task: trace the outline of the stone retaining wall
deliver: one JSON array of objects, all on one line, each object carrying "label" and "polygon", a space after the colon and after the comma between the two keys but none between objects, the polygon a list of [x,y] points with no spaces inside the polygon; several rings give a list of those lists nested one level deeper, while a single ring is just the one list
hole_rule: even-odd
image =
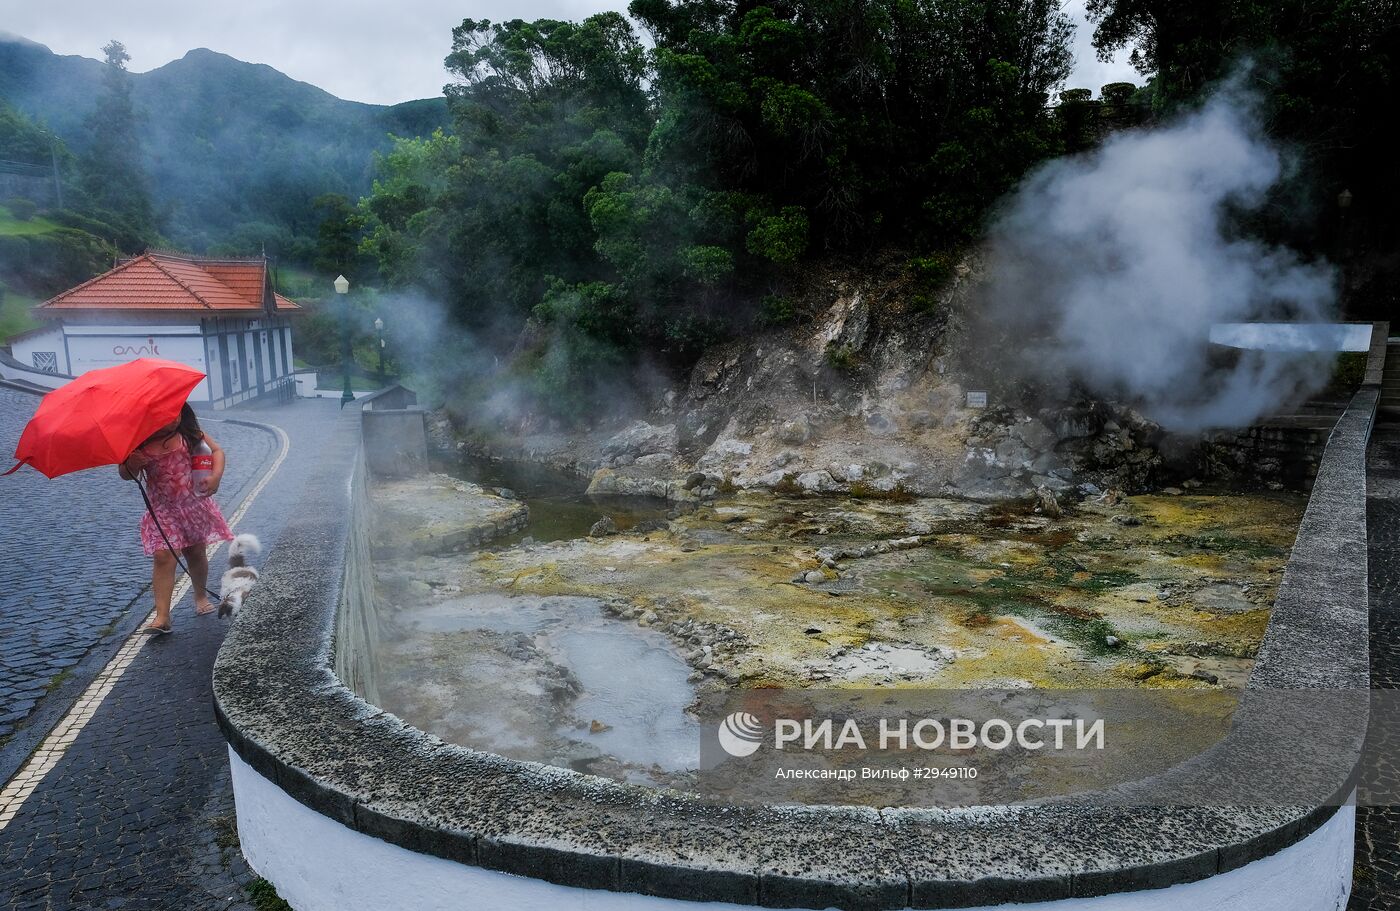
[{"label": "stone retaining wall", "polygon": [[[278,847],[278,822],[258,809],[286,794],[368,853],[387,842],[404,858],[428,856],[463,865],[458,883],[476,882],[473,867],[563,886],[633,894],[589,899],[590,908],[658,907],[673,899],[775,907],[903,908],[978,907],[1008,902],[1046,902],[1045,908],[1109,908],[1093,898],[1132,891],[1132,908],[1341,908],[1350,882],[1349,811],[1334,807],[1031,807],[966,810],[879,810],[857,807],[727,807],[451,745],[378,709],[345,686],[360,671],[338,652],[367,644],[372,621],[353,616],[366,560],[357,512],[365,509],[362,468],[353,483],[330,475],[313,480],[323,511],[290,519],[287,538],[299,544],[272,553],[263,576],[268,581],[231,629],[214,671],[217,716],[235,755],[235,784],[245,848],[256,867],[280,887],[314,898],[335,883],[308,884],[297,877],[319,875]],[[1363,688],[1367,662],[1364,461],[1377,390],[1366,387],[1333,432],[1250,685],[1285,688]],[[1187,900],[1232,871],[1282,884],[1300,864],[1311,865],[1306,882],[1272,890],[1230,888],[1225,899]],[[449,899],[499,903],[485,891]]]}]

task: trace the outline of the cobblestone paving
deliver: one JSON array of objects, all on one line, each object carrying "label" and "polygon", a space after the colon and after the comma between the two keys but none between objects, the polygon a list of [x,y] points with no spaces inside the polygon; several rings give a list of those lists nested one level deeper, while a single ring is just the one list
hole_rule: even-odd
[{"label": "cobblestone paving", "polygon": [[[58,764],[0,834],[0,906],[17,911],[75,909],[213,909],[251,911],[245,886],[254,876],[238,852],[225,743],[213,719],[210,669],[228,624],[212,616],[194,617],[188,595],[176,611],[177,634],[153,641],[144,648]],[[319,434],[355,431],[358,415],[327,402],[300,402],[275,411],[241,412],[242,416],[284,427],[292,438],[288,458],[236,529],[256,532],[268,548],[276,547],[285,510],[296,508],[301,481],[319,450],[313,444]],[[222,425],[218,438],[232,438],[235,425]]]},{"label": "cobblestone paving", "polygon": [[[1368,518],[1372,684],[1373,689],[1400,689],[1400,429],[1378,429],[1373,436],[1368,457]],[[1400,807],[1360,807],[1358,813],[1355,875],[1349,911],[1380,911],[1384,909],[1400,909]],[[1367,752],[1383,757],[1379,774],[1395,774],[1396,744],[1370,744]]]},{"label": "cobblestone paving", "polygon": [[[0,631],[0,747],[4,746],[40,705],[57,680],[79,682],[99,670],[129,628],[148,612],[150,563],[142,552],[137,529],[144,506],[135,486],[118,478],[114,469],[98,469],[49,480],[26,468],[0,480]],[[237,502],[272,453],[276,440],[264,430],[210,420],[206,429],[233,453],[218,498],[222,507]],[[21,432],[39,402],[39,396],[0,387],[0,456],[12,454]],[[13,772],[12,763],[0,762],[0,779]]]}]

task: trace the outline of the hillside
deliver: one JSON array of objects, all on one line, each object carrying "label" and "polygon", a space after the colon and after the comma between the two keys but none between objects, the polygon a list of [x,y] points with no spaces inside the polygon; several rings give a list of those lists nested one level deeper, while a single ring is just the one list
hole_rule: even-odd
[{"label": "hillside", "polygon": [[[426,135],[449,122],[443,98],[382,106],[342,100],[314,86],[293,80],[271,67],[243,62],[207,49],[195,49],[178,60],[148,72],[131,74],[132,93],[144,141],[145,168],[165,235],[174,243],[195,249],[235,239],[250,226],[264,226],[254,233],[266,236],[269,223],[293,236],[310,232],[311,200],[325,192],[341,193],[353,199],[369,190],[373,152],[389,149],[389,135]],[[99,93],[104,65],[86,57],[57,55],[41,44],[0,32],[0,98],[49,126],[80,156],[90,143],[83,124]]]}]

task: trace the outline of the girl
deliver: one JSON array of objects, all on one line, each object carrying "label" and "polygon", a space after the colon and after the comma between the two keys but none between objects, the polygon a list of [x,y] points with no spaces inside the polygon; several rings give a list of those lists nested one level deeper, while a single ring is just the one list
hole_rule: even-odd
[{"label": "girl", "polygon": [[[171,600],[175,581],[176,559],[170,547],[180,550],[190,575],[198,615],[214,610],[206,591],[208,571],[206,545],[233,537],[211,495],[217,491],[225,468],[225,453],[215,441],[201,430],[193,409],[186,403],[178,420],[158,430],[142,443],[119,468],[121,478],[131,480],[144,471],[147,492],[160,529],[149,511],[142,517],[140,529],[144,552],[153,558],[152,584],[156,613],[153,621],[141,631],[151,636],[171,633]],[[203,441],[213,452],[213,474],[195,490],[191,470],[191,451]]]}]

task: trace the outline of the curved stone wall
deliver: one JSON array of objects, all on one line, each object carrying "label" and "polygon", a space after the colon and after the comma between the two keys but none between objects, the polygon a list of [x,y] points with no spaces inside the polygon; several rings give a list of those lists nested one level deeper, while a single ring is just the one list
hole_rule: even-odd
[{"label": "curved stone wall", "polygon": [[[405,724],[355,695],[332,670],[354,677],[354,649],[373,633],[349,605],[362,578],[364,554],[352,534],[364,476],[357,485],[332,476],[313,479],[304,493],[312,507],[289,510],[288,545],[278,546],[264,570],[265,583],[231,631],[215,666],[215,709],[234,754],[241,834],[252,863],[290,895],[316,896],[316,887],[291,881],[294,873],[268,866],[277,814],[253,816],[281,793],[323,818],[370,859],[381,841],[409,853],[574,888],[750,906],[822,908],[978,907],[1010,902],[1051,902],[1055,908],[1094,908],[1093,897],[1133,891],[1131,908],[1181,907],[1175,890],[1204,888],[1206,880],[1251,883],[1267,869],[1277,881],[1303,862],[1318,888],[1306,907],[1341,908],[1350,882],[1349,811],[1330,805],[1288,808],[1231,807],[1171,808],[1046,806],[991,810],[877,810],[855,807],[727,807],[454,746]],[[1365,689],[1367,660],[1364,459],[1378,390],[1366,386],[1333,431],[1250,684],[1280,689]],[[1290,908],[1300,886],[1286,895],[1232,888],[1230,901],[1191,907]],[[577,892],[576,907],[639,907],[601,893]],[[558,907],[557,897],[522,900],[522,907]],[[1177,904],[1152,904],[1154,890]],[[308,897],[298,907],[320,907]]]}]

